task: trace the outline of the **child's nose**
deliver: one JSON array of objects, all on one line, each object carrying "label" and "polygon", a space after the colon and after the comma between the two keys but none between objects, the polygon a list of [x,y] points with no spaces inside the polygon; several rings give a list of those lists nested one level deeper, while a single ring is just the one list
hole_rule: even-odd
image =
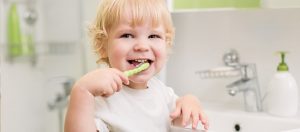
[{"label": "child's nose", "polygon": [[149,51],[149,47],[150,48],[146,41],[138,41],[134,46],[134,50],[137,51]]}]

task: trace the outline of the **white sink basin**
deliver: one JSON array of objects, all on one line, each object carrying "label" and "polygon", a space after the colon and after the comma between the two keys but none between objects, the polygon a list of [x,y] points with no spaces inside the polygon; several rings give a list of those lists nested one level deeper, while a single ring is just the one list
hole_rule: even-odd
[{"label": "white sink basin", "polygon": [[[215,105],[212,108],[211,105],[204,105],[205,111],[209,118],[209,121],[210,127],[208,132],[300,132],[300,116],[286,118],[288,117],[278,117],[274,116],[261,112],[246,112],[242,110],[230,108],[223,107],[219,107]],[[236,130],[239,129],[239,131]]]}]

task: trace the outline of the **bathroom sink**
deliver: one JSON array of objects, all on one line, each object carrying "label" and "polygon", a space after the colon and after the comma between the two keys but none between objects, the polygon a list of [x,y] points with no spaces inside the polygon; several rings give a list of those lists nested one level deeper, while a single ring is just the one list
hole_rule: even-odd
[{"label": "bathroom sink", "polygon": [[183,128],[179,127],[171,126],[171,128],[170,132],[206,132],[206,131],[198,129],[196,130],[194,130],[190,128]]},{"label": "bathroom sink", "polygon": [[209,121],[210,127],[208,132],[300,132],[300,116],[292,117],[283,117],[273,116],[263,112],[247,112],[240,109],[229,108],[223,107],[219,107],[215,104],[212,108],[211,105],[204,105],[205,111],[209,118]]}]

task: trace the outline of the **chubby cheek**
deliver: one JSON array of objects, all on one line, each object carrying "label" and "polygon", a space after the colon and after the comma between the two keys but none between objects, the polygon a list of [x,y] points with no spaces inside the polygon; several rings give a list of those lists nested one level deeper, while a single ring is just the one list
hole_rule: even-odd
[{"label": "chubby cheek", "polygon": [[108,51],[108,56],[110,64],[111,67],[116,68],[122,71],[125,70],[125,66],[124,61],[125,61],[126,53],[124,50],[124,48],[120,45],[115,44],[108,47],[108,49],[109,53]]},{"label": "chubby cheek", "polygon": [[159,48],[154,51],[156,51],[155,53],[156,61],[155,65],[156,71],[157,74],[159,72],[166,62],[167,60],[167,51],[165,47],[161,47],[159,50]]}]

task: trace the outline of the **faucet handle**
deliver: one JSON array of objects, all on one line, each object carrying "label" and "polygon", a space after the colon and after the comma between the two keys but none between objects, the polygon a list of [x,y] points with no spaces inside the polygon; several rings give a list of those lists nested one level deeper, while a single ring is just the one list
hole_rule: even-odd
[{"label": "faucet handle", "polygon": [[240,65],[239,59],[239,55],[237,51],[238,50],[233,49],[229,49],[231,50],[226,51],[223,56],[223,61],[226,66],[231,66],[235,67]]},{"label": "faucet handle", "polygon": [[61,109],[67,106],[68,97],[71,91],[73,84],[74,86],[75,79],[73,77],[65,76],[55,76],[57,77],[50,78],[48,81],[49,84],[53,84],[53,86],[57,86],[57,88],[61,88],[59,92],[55,94],[53,98],[48,102],[48,106],[49,110],[57,109],[57,108]]},{"label": "faucet handle", "polygon": [[62,83],[64,90],[64,94],[67,96],[70,94],[72,87],[74,84],[75,80],[72,78],[67,78],[69,79],[65,80],[66,81]]},{"label": "faucet handle", "polygon": [[252,79],[247,78],[243,78],[241,79],[240,79],[236,81],[235,81],[225,87],[229,88],[238,87],[241,85],[244,85],[245,84]]}]

